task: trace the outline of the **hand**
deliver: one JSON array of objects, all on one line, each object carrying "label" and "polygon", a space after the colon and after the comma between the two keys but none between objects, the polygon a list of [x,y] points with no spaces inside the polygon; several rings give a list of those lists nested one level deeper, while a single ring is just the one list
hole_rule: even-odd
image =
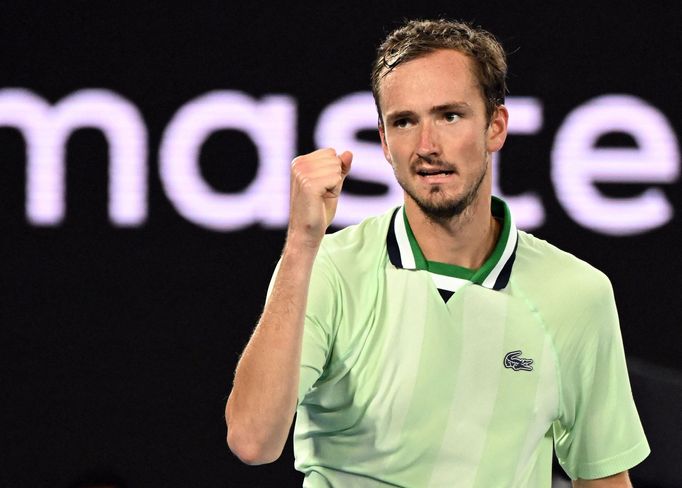
[{"label": "hand", "polygon": [[321,241],[336,212],[337,205],[343,182],[350,169],[353,155],[348,151],[338,155],[334,149],[328,148],[317,150],[311,153],[297,157],[292,161],[291,170],[290,216],[289,222],[288,240],[301,240],[301,243],[313,247],[317,247]]}]

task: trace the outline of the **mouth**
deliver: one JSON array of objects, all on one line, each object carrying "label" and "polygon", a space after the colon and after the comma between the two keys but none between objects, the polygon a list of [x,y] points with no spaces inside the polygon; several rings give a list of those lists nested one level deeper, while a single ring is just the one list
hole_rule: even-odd
[{"label": "mouth", "polygon": [[450,170],[439,168],[434,168],[432,169],[421,169],[417,171],[417,174],[422,177],[437,177],[448,176],[454,174],[454,170]]}]

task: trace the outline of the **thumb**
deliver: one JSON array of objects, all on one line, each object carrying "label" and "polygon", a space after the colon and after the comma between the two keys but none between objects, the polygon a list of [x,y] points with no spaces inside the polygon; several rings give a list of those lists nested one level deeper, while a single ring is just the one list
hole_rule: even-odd
[{"label": "thumb", "polygon": [[345,177],[348,173],[350,170],[352,162],[353,156],[353,155],[350,151],[346,151],[339,155],[342,165],[342,176]]}]

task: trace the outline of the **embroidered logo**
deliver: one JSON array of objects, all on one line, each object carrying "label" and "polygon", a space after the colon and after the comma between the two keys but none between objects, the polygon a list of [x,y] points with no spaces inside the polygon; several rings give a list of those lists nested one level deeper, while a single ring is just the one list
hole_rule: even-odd
[{"label": "embroidered logo", "polygon": [[520,357],[522,351],[520,350],[510,352],[505,355],[503,364],[505,368],[512,369],[515,371],[533,371],[533,366],[534,360]]}]

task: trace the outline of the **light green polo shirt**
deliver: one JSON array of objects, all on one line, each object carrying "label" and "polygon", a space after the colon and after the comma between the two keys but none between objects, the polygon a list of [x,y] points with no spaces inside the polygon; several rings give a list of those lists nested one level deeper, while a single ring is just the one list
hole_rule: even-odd
[{"label": "light green polo shirt", "polygon": [[305,324],[297,416],[294,437],[296,468],[305,474],[304,487],[405,487],[550,488],[553,442],[559,461],[571,478],[599,478],[632,468],[650,452],[631,396],[612,288],[606,276],[583,261],[517,229],[505,203],[493,197],[493,215],[504,223],[500,238],[491,256],[478,271],[425,260],[414,237],[402,207],[325,237],[314,266]]}]

